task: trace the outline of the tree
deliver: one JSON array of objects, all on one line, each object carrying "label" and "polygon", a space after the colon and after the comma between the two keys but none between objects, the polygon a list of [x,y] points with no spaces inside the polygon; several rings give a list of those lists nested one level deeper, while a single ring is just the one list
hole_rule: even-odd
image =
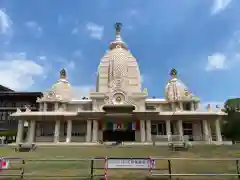
[{"label": "tree", "polygon": [[233,99],[229,99],[225,102],[223,111],[228,114],[225,116],[224,121],[222,127],[223,135],[227,138],[232,140],[233,142],[233,144],[236,140],[240,140],[240,110],[239,112],[240,106],[240,98],[237,98]]}]

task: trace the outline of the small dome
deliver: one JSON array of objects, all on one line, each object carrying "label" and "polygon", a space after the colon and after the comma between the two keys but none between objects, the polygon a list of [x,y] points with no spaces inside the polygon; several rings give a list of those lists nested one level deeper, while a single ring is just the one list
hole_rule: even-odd
[{"label": "small dome", "polygon": [[188,100],[189,100],[193,98],[193,94],[189,91],[187,87],[182,81],[177,78],[177,71],[176,69],[172,69],[170,73],[171,77],[172,77],[170,81],[167,84],[165,90],[166,95],[166,99],[170,101]]},{"label": "small dome", "polygon": [[67,79],[67,74],[65,69],[62,69],[60,72],[60,78],[51,88],[47,93],[48,98],[52,98],[58,100],[69,100],[71,99],[73,95],[73,91],[71,86]]}]

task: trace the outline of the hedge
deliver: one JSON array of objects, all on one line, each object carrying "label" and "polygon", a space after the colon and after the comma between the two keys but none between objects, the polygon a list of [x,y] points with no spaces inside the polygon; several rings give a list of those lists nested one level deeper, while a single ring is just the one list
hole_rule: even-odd
[{"label": "hedge", "polygon": [[17,134],[17,130],[8,130],[6,131],[2,131],[0,132],[0,136],[16,136]]}]

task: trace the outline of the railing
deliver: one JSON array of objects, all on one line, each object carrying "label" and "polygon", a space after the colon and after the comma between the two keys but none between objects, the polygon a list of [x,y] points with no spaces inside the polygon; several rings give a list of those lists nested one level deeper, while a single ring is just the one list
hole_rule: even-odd
[{"label": "railing", "polygon": [[[167,161],[169,165],[169,174],[163,173],[153,173],[150,175],[155,176],[169,176],[169,179],[172,179],[173,176],[179,177],[182,176],[186,177],[189,176],[202,177],[200,176],[211,177],[220,177],[222,176],[227,177],[225,176],[232,177],[236,177],[240,180],[240,168],[239,163],[240,159],[232,158],[227,159],[215,158],[170,158],[154,157],[153,159],[157,160],[156,161],[160,160]],[[197,172],[189,172],[177,173],[174,167],[175,162],[178,162],[177,165],[180,161],[184,161],[184,163],[180,163],[183,165],[181,166],[186,166],[188,160],[188,162],[193,162],[189,164],[197,164],[204,161],[206,162],[207,161],[208,163],[204,163],[205,165],[206,166],[206,164],[210,164],[206,167],[203,167],[202,166],[197,168],[191,167],[191,169],[193,169]],[[221,167],[218,169],[223,170],[230,169],[229,172],[224,171],[222,172],[216,172],[219,170],[210,170],[213,169],[217,169],[215,168],[210,166],[214,166],[212,162],[218,162],[216,161],[221,162],[220,164],[216,163]],[[205,169],[208,169],[208,172],[204,172]],[[190,170],[188,169],[188,171],[192,171]],[[235,167],[235,169],[232,168]]]},{"label": "railing", "polygon": [[24,167],[25,161],[21,158],[14,158],[16,157],[10,158],[11,157],[7,158],[2,157],[1,159],[0,157],[0,177],[20,177],[22,180],[24,173]]},{"label": "railing", "polygon": [[118,157],[98,157],[87,159],[61,159],[64,157],[59,157],[59,159],[29,159],[25,161],[20,158],[2,158],[3,160],[7,160],[11,163],[8,168],[0,169],[0,178],[3,177],[19,176],[21,178],[26,178],[31,177],[44,179],[42,178],[85,178],[92,179],[96,177],[101,177],[107,180],[112,178],[121,176],[121,178],[126,179],[138,176],[139,177],[165,177],[171,180],[177,177],[210,177],[214,178],[221,177],[235,177],[240,180],[240,168],[239,163],[240,159],[233,158],[231,159],[209,158],[174,158],[152,157],[143,158],[127,157],[120,158]]}]

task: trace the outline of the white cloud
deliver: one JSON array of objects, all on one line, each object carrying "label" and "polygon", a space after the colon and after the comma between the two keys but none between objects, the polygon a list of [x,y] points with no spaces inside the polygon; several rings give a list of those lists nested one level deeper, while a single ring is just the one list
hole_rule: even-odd
[{"label": "white cloud", "polygon": [[48,60],[47,59],[47,57],[45,56],[38,56],[38,59],[44,61]]},{"label": "white cloud", "polygon": [[206,65],[205,68],[206,71],[221,70],[231,69],[233,67],[239,66],[240,60],[240,31],[236,31],[233,35],[229,40],[229,41],[225,43],[225,47],[222,47],[223,50],[221,51],[212,53],[209,57],[208,55],[208,60]]},{"label": "white cloud", "polygon": [[10,34],[12,31],[12,27],[13,23],[9,16],[1,9],[0,10],[0,34]]},{"label": "white cloud", "polygon": [[94,39],[101,40],[103,36],[104,30],[104,26],[101,26],[91,22],[90,22],[86,24],[86,28],[89,33],[90,37]]},{"label": "white cloud", "polygon": [[218,53],[216,53],[210,56],[208,56],[208,60],[207,64],[205,68],[206,71],[221,70],[226,69],[227,67],[227,58],[224,54]]},{"label": "white cloud", "polygon": [[42,76],[44,73],[44,67],[38,64],[32,60],[27,59],[26,57],[26,53],[14,53],[10,54],[5,54],[3,58],[0,59],[0,84],[1,84],[15,90],[21,91],[29,89],[34,83],[34,78],[38,76]]},{"label": "white cloud", "polygon": [[73,88],[74,94],[76,98],[89,97],[89,96],[91,89],[94,89],[95,91],[95,87],[92,85],[82,85],[77,86],[73,86]]},{"label": "white cloud", "polygon": [[211,11],[212,15],[215,15],[222,11],[226,8],[227,8],[227,6],[233,1],[231,0],[214,0],[213,3]]},{"label": "white cloud", "polygon": [[41,36],[43,32],[42,28],[40,26],[37,22],[33,21],[29,21],[25,23],[26,27],[30,29],[34,35],[34,36],[38,38],[41,37]]}]

